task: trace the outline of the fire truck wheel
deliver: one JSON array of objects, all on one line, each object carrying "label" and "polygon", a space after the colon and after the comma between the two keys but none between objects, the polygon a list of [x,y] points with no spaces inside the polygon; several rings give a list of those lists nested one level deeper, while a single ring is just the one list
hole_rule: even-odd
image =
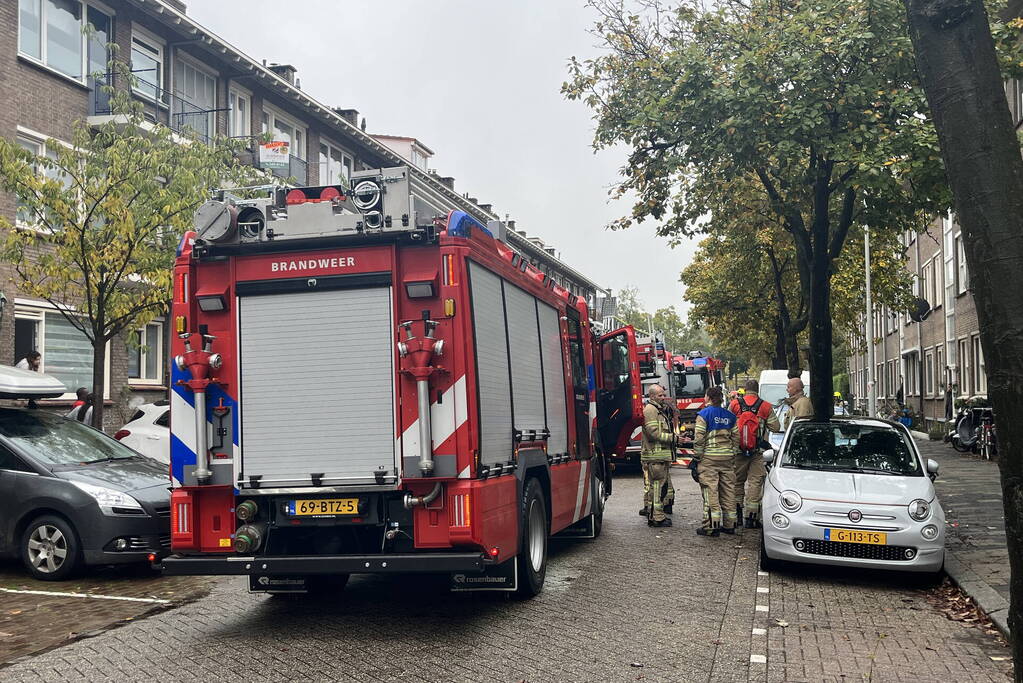
[{"label": "fire truck wheel", "polygon": [[80,567],[82,559],[78,537],[72,526],[61,517],[47,515],[36,518],[25,529],[21,537],[20,555],[25,566],[35,579],[47,581],[60,581],[71,577]]},{"label": "fire truck wheel", "polygon": [[522,540],[519,553],[516,559],[518,566],[518,579],[517,596],[525,599],[533,597],[541,592],[545,579],[547,564],[549,530],[547,511],[544,493],[539,481],[531,477],[525,484],[521,508],[521,518]]}]

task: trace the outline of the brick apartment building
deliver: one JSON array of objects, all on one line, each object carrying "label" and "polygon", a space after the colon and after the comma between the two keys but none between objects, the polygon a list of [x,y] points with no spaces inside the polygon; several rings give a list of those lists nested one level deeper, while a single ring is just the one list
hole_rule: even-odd
[{"label": "brick apartment building", "polygon": [[[987,396],[988,381],[980,339],[977,311],[970,287],[969,275],[960,229],[953,216],[936,218],[922,234],[907,233],[903,238],[907,268],[914,278],[914,293],[930,304],[930,313],[919,323],[911,320],[908,315],[881,308],[874,311],[874,379],[879,406],[884,402],[894,405],[898,396],[915,412],[922,415],[927,426],[944,422],[956,399]],[[867,413],[867,355],[865,351],[847,359],[851,390],[855,396],[857,411]],[[1023,81],[1011,80],[1005,83],[1006,98],[1017,129],[1023,126]],[[861,338],[865,336],[865,326],[861,326]]]},{"label": "brick apartment building", "polygon": [[[969,288],[969,278],[959,226],[949,217],[935,219],[923,234],[907,233],[904,237],[906,267],[914,276],[914,293],[929,302],[931,311],[922,322],[913,322],[908,315],[880,307],[874,311],[875,361],[874,378],[879,407],[884,401],[893,406],[900,396],[907,406],[923,416],[927,425],[946,420],[946,403],[955,399],[986,395],[987,383],[975,304]],[[851,389],[856,397],[857,409],[866,412],[867,383],[866,351],[848,358]]]},{"label": "brick apartment building", "polygon": [[[132,95],[145,104],[146,116],[175,130],[189,128],[201,137],[226,135],[251,141],[242,161],[259,165],[257,136],[269,131],[275,139],[289,141],[290,168],[273,172],[309,185],[333,183],[357,170],[407,164],[424,179],[442,204],[464,210],[485,223],[499,219],[491,206],[454,191],[454,178],[439,176],[428,168],[432,150],[414,138],[367,134],[356,109],[326,106],[302,89],[294,66],[269,64],[241,52],[189,17],[184,3],[177,0],[1,0],[0,5],[0,83],[4,83],[0,107],[0,134],[39,154],[47,154],[47,140],[69,141],[74,122],[83,119],[98,123],[110,116],[109,101],[100,86],[107,82],[122,89],[130,86],[105,77],[97,84],[90,75],[106,71],[108,42],[119,45],[118,59],[129,62],[137,80]],[[10,281],[10,267],[0,263],[0,288],[8,301],[0,316],[0,363],[13,363],[34,348],[43,353],[43,370],[58,377],[69,387],[90,386],[92,373],[91,346],[52,306],[25,296]],[[138,331],[145,345],[140,349],[122,339],[112,340],[108,355],[107,382],[108,429],[125,421],[134,405],[166,396],[168,329],[161,318]],[[515,229],[510,221],[505,238],[509,245],[569,290],[594,302],[601,287],[561,261],[552,247]],[[0,212],[15,221],[17,209],[15,196],[0,194]],[[91,36],[82,31],[88,23],[95,29]],[[59,409],[68,402],[53,401],[52,408]]]}]

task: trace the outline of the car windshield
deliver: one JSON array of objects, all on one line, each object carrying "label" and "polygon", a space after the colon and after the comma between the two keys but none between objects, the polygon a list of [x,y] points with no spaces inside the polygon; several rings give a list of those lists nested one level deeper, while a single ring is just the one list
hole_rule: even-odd
[{"label": "car windshield", "polygon": [[705,395],[708,388],[707,377],[707,371],[690,372],[674,371],[675,391],[676,397],[697,397],[701,398]]},{"label": "car windshield", "polygon": [[786,385],[782,384],[761,384],[759,388],[759,397],[765,401],[774,405],[778,405],[783,400],[787,397]]},{"label": "car windshield", "polygon": [[781,459],[781,467],[886,475],[923,476],[923,471],[919,461],[905,437],[893,428],[874,425],[823,423],[796,423]]},{"label": "car windshield", "polygon": [[0,409],[0,433],[20,449],[40,462],[53,465],[73,465],[138,457],[136,453],[112,438],[79,422],[36,410]]}]

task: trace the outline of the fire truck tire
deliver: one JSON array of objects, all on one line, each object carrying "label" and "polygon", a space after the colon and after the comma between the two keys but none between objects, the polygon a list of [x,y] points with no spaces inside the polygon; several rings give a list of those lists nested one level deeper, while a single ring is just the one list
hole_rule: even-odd
[{"label": "fire truck tire", "polygon": [[58,581],[70,578],[78,571],[82,563],[81,547],[76,531],[64,518],[53,515],[45,515],[32,520],[26,527],[21,537],[20,554],[23,563],[34,579],[46,581]]},{"label": "fire truck tire", "polygon": [[541,592],[545,579],[548,555],[549,524],[544,492],[539,480],[531,478],[525,482],[521,506],[521,520],[522,538],[519,552],[516,559],[518,566],[518,582],[516,596],[522,599],[527,599],[533,597]]}]

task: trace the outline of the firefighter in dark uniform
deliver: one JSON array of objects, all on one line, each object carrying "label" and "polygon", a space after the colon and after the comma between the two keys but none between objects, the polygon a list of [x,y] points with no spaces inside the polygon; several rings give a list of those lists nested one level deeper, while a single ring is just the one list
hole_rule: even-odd
[{"label": "firefighter in dark uniform", "polygon": [[649,387],[647,404],[644,408],[641,461],[644,478],[644,507],[641,513],[647,515],[649,526],[672,526],[671,519],[665,515],[671,512],[674,494],[670,481],[670,468],[674,453],[675,439],[673,410],[665,391],[664,387],[656,384]]}]

